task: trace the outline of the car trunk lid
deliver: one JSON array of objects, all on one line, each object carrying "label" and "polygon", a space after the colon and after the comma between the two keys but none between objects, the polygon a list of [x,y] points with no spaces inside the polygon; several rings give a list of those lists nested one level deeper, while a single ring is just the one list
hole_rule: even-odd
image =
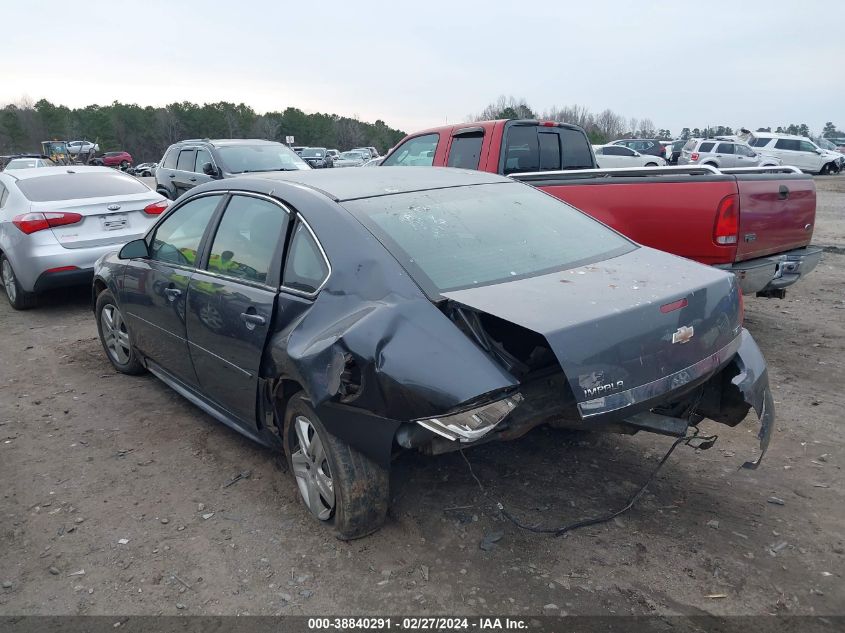
[{"label": "car trunk lid", "polygon": [[667,262],[668,255],[643,247],[621,256],[598,263],[555,273],[497,284],[442,293],[446,298],[475,310],[492,315],[542,335],[549,344],[566,376],[575,397],[579,403],[642,386],[683,371],[712,356],[734,341],[742,328],[737,287],[732,275],[680,258]]},{"label": "car trunk lid", "polygon": [[61,246],[68,249],[77,249],[124,243],[142,236],[158,216],[145,213],[144,208],[163,199],[153,191],[143,193],[126,195],[119,197],[90,198],[49,202],[37,202],[32,205],[32,210],[46,213],[51,212],[75,213],[82,216],[82,220],[73,224],[52,227],[51,231]]}]

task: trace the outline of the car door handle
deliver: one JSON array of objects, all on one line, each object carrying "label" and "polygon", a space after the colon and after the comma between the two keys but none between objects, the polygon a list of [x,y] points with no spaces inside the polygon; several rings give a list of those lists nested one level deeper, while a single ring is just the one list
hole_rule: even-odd
[{"label": "car door handle", "polygon": [[175,288],[166,288],[164,291],[169,300],[172,302],[182,294],[182,290]]},{"label": "car door handle", "polygon": [[266,319],[262,316],[258,314],[250,312],[241,313],[241,318],[247,326],[247,327],[251,329],[258,325],[263,325],[266,323]]},{"label": "car door handle", "polygon": [[189,179],[192,182],[194,182],[198,179],[195,177],[193,177]]},{"label": "car door handle", "polygon": [[177,176],[174,174],[169,174],[170,179],[171,178],[175,178]]},{"label": "car door handle", "polygon": [[789,195],[789,191],[788,187],[784,185],[780,185],[779,188],[779,198],[780,200],[784,200],[788,199]]}]

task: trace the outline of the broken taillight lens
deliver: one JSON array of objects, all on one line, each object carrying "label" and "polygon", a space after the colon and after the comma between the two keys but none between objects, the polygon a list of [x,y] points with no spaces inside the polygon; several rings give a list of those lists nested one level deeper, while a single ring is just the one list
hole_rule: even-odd
[{"label": "broken taillight lens", "polygon": [[416,420],[416,422],[425,428],[441,436],[454,441],[469,442],[475,441],[493,430],[523,399],[521,394],[517,393],[488,404],[462,412],[438,417]]},{"label": "broken taillight lens", "polygon": [[736,244],[739,230],[739,213],[738,196],[735,194],[731,194],[722,199],[717,209],[716,221],[714,226],[713,237],[714,242],[719,245],[727,245]]}]

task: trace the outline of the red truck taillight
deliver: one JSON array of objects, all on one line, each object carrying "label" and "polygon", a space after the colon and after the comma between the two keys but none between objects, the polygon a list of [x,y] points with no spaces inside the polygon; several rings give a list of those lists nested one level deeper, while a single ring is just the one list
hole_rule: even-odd
[{"label": "red truck taillight", "polygon": [[55,212],[47,212],[45,213],[35,212],[17,215],[13,218],[12,223],[20,230],[27,235],[50,228],[78,223],[82,220],[83,216],[77,213]]},{"label": "red truck taillight", "polygon": [[719,204],[717,210],[717,214],[713,234],[714,242],[719,245],[728,245],[737,243],[739,224],[739,207],[737,194],[731,194],[722,199]]}]

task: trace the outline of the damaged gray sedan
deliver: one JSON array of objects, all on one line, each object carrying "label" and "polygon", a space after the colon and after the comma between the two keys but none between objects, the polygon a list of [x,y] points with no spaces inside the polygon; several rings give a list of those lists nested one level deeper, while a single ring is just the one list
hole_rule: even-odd
[{"label": "damaged gray sedan", "polygon": [[531,187],[495,175],[463,170],[386,168],[369,171],[337,170],[267,174],[208,183],[182,197],[145,236],[97,262],[93,291],[97,324],[106,355],[118,371],[137,374],[148,370],[215,418],[253,439],[285,453],[306,508],[346,540],[377,530],[387,515],[390,460],[403,449],[435,454],[517,437],[540,425],[625,433],[648,431],[681,437],[704,417],[734,427],[753,409],[760,421],[761,458],[772,431],[774,413],[765,362],[751,335],[742,326],[742,300],[733,275],[636,244],[566,204]]}]

